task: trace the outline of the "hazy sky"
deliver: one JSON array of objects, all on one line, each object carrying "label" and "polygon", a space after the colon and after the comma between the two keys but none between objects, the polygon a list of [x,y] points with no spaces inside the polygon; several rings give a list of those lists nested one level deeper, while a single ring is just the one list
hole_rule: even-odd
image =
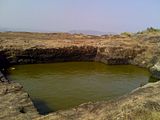
[{"label": "hazy sky", "polygon": [[62,31],[64,32],[72,30],[95,30],[107,32],[119,32],[128,31],[132,32],[142,30],[148,27],[152,26],[157,28],[160,27],[160,0],[0,0],[0,27],[7,28],[16,28],[25,30],[42,31]]}]

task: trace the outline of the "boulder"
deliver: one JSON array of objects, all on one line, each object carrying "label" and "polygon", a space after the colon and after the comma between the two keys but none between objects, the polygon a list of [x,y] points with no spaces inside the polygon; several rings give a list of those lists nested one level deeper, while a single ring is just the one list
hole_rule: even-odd
[{"label": "boulder", "polygon": [[8,82],[8,81],[2,73],[0,70],[0,81],[3,82]]},{"label": "boulder", "polygon": [[5,58],[6,57],[0,54],[0,70],[3,70],[9,67],[9,63],[7,59]]},{"label": "boulder", "polygon": [[160,62],[157,62],[154,66],[150,68],[150,71],[153,77],[159,79],[160,79]]}]

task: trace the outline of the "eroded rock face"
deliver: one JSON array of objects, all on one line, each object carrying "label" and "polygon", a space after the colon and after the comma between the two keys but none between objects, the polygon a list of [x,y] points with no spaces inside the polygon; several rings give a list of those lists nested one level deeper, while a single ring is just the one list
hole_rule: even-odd
[{"label": "eroded rock face", "polygon": [[9,80],[5,78],[2,72],[0,70],[0,82],[9,82]]},{"label": "eroded rock face", "polygon": [[94,61],[95,57],[97,53],[97,49],[96,47],[88,46],[79,46],[81,47],[75,46],[68,46],[70,47],[58,48],[32,48],[24,50],[22,49],[17,50],[13,49],[12,50],[8,49],[9,50],[4,50],[3,53],[5,53],[7,57],[8,56],[10,63],[15,64],[25,64],[42,63],[60,62],[71,61]]},{"label": "eroded rock face", "polygon": [[103,62],[103,63],[115,65],[118,64],[116,65],[125,64],[131,64],[131,63],[135,57],[139,54],[140,54],[145,50],[141,48],[140,48],[137,46],[129,46],[125,45],[127,46],[123,45],[125,46],[110,46],[99,48],[97,53],[96,60],[97,61]]},{"label": "eroded rock face", "polygon": [[3,53],[0,53],[0,54],[0,70],[5,69],[7,69],[9,67],[9,63],[5,56],[1,54]]}]

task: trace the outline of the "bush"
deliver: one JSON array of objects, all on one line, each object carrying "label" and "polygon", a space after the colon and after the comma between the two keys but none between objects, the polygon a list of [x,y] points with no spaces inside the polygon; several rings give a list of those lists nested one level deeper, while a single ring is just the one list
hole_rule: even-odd
[{"label": "bush", "polygon": [[152,28],[154,27],[150,27],[146,29],[147,30],[137,32],[137,34],[149,34],[149,33],[153,34],[157,34],[158,33],[159,34],[160,33],[160,29]]},{"label": "bush", "polygon": [[150,27],[149,29],[148,27],[146,31],[149,32],[160,32],[160,29],[155,29],[157,28]]},{"label": "bush", "polygon": [[128,32],[124,32],[120,34],[124,36],[131,37],[132,35],[132,34]]}]

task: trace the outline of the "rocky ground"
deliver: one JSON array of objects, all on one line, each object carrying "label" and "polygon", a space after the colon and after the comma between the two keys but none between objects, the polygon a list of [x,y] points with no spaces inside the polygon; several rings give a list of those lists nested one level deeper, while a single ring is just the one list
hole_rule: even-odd
[{"label": "rocky ground", "polygon": [[[12,32],[0,33],[0,55],[6,57],[10,64],[46,63],[51,62],[78,61],[97,61],[102,62],[108,64],[131,64],[146,68],[150,70],[153,77],[160,79],[160,32],[151,31],[147,32],[133,34],[111,35],[95,36],[78,34],[58,33],[16,33]],[[118,100],[84,104],[72,109],[64,111],[60,111],[44,116],[39,116],[30,99],[27,93],[23,90],[22,86],[17,83],[10,82],[10,84],[2,82],[0,84],[0,91],[2,91],[0,94],[0,112],[0,119],[13,120],[11,119],[19,120],[17,119],[26,120],[34,119],[41,120],[119,120],[153,120],[160,120],[160,82],[149,84],[141,88],[139,88],[128,95],[120,98]],[[4,62],[1,58],[0,63],[3,67]]]},{"label": "rocky ground", "polygon": [[[32,102],[28,94],[23,90],[23,86],[18,83],[10,82],[11,83],[5,82],[0,82],[0,120],[30,120],[36,118],[40,116],[37,111]],[[1,79],[6,79],[2,77],[1,77]]]}]

